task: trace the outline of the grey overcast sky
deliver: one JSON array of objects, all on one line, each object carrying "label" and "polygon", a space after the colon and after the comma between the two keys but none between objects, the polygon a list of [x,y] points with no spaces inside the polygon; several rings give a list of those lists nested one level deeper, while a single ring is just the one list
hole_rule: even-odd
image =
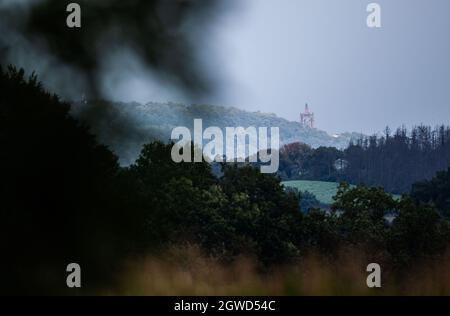
[{"label": "grey overcast sky", "polygon": [[[216,69],[224,69],[225,79],[221,93],[212,101],[253,111],[273,112],[282,117],[292,120],[298,120],[299,113],[307,101],[316,115],[317,127],[331,133],[347,131],[363,132],[369,134],[382,131],[386,125],[397,127],[404,124],[408,127],[421,123],[433,125],[443,123],[450,124],[450,0],[240,0],[235,10],[231,11],[219,24],[211,45],[216,56],[212,65]],[[382,29],[369,29],[366,24],[366,6],[372,2],[380,3],[382,11]]]}]

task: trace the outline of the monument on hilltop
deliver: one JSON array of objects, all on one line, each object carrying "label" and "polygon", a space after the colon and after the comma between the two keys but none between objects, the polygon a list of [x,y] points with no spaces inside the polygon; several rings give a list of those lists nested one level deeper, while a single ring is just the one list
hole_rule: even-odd
[{"label": "monument on hilltop", "polygon": [[300,122],[302,126],[310,128],[314,128],[315,121],[314,114],[314,113],[309,110],[309,107],[307,103],[306,102],[304,112],[300,114]]}]

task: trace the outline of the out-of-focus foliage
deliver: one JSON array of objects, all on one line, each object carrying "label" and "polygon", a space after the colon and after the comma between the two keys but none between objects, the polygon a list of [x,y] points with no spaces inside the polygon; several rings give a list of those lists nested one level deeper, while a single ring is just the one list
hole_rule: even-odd
[{"label": "out-of-focus foliage", "polygon": [[[105,56],[110,52],[126,48],[132,51],[147,70],[151,70],[163,79],[167,79],[188,93],[203,93],[212,89],[212,80],[200,61],[197,48],[203,42],[197,38],[204,35],[203,31],[212,26],[216,15],[224,11],[226,2],[215,0],[134,0],[130,1],[114,0],[80,0],[75,2],[81,6],[81,28],[67,28],[66,21],[69,14],[66,9],[70,2],[57,0],[41,0],[14,4],[13,2],[0,7],[0,19],[6,23],[0,23],[0,29],[9,35],[0,38],[0,62],[30,62],[22,59],[36,58],[35,54],[27,57],[27,50],[32,50],[34,54],[45,52],[53,59],[82,75],[91,91],[85,91],[92,99],[100,96],[101,84],[99,77]],[[60,76],[52,69],[47,69],[53,77]],[[16,54],[21,54],[22,60],[16,58]]]}]

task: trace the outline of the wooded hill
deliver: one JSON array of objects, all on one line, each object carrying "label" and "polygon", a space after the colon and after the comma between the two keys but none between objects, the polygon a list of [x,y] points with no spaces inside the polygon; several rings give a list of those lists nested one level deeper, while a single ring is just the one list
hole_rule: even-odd
[{"label": "wooded hill", "polygon": [[92,127],[92,132],[97,135],[101,141],[111,147],[119,157],[122,164],[130,164],[137,156],[142,145],[152,140],[169,141],[172,129],[178,126],[187,126],[192,132],[194,119],[202,119],[204,128],[211,126],[216,126],[221,128],[230,127],[280,127],[280,144],[287,144],[295,142],[301,142],[309,145],[314,148],[322,146],[341,148],[346,148],[352,139],[357,139],[362,135],[355,133],[346,133],[333,136],[322,130],[303,127],[299,122],[286,120],[273,114],[257,112],[250,112],[231,107],[208,105],[187,105],[175,103],[118,103],[102,101],[84,103],[75,103],[72,109],[74,115]]}]

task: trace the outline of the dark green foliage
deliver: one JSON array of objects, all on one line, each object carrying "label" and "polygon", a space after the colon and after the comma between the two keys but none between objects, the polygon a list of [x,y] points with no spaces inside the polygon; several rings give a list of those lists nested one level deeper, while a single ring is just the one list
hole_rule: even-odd
[{"label": "dark green foliage", "polygon": [[381,188],[369,188],[362,185],[352,189],[347,183],[342,183],[338,189],[336,196],[334,197],[335,201],[332,206],[332,210],[341,214],[339,218],[340,228],[344,238],[349,242],[353,244],[361,244],[375,248],[383,248],[387,231],[387,225],[385,219],[386,215],[396,210],[397,205],[394,199]]},{"label": "dark green foliage", "polygon": [[[399,201],[395,200],[381,188],[370,188],[362,186],[352,189],[345,183],[340,186],[335,202],[332,207],[333,211],[341,212],[338,223],[342,238],[352,244],[361,245],[373,251],[386,252],[395,264],[401,266],[412,263],[413,261],[432,257],[447,250],[450,234],[450,224],[440,216],[436,210],[430,204],[417,203],[407,196],[403,196]],[[388,223],[386,215],[395,215],[392,224]]]},{"label": "dark green foliage", "polygon": [[333,147],[320,147],[311,152],[311,154],[306,160],[304,164],[305,171],[305,175],[310,179],[321,181],[329,181],[333,182],[337,181],[338,177],[338,173],[335,169],[334,165],[337,159],[342,158],[342,152],[337,149]]},{"label": "dark green foliage", "polygon": [[304,248],[309,251],[313,250],[325,255],[325,256],[334,255],[339,248],[341,240],[339,232],[338,218],[335,214],[319,209],[312,209],[303,217],[302,228],[302,233]]},{"label": "dark green foliage", "polygon": [[448,219],[450,219],[450,168],[446,171],[438,172],[436,176],[432,179],[428,181],[424,181],[416,183],[412,186],[411,195],[415,200],[420,201],[427,203],[433,203],[440,212]]},{"label": "dark green foliage", "polygon": [[394,259],[397,264],[409,264],[432,257],[443,252],[448,249],[448,245],[450,234],[449,224],[438,213],[431,205],[423,204],[418,204],[409,198],[405,198],[399,203],[398,210],[398,215],[393,224],[390,230],[388,238],[388,248]]},{"label": "dark green foliage", "polygon": [[337,159],[343,158],[343,152],[334,147],[321,147],[314,149],[307,145],[297,142],[283,146],[280,150],[280,163],[279,174],[283,180],[305,180],[328,181],[335,182],[339,177],[339,172],[336,170],[334,165]]},{"label": "dark green foliage", "polygon": [[223,227],[224,220],[219,211],[224,203],[224,198],[217,184],[217,180],[213,175],[207,163],[176,163],[171,160],[171,152],[172,144],[164,144],[160,142],[155,142],[144,146],[141,154],[137,161],[125,171],[135,182],[136,197],[139,202],[140,214],[144,214],[142,221],[142,231],[145,242],[144,248],[155,247],[159,248],[170,243],[179,242],[185,240],[207,245],[212,249],[214,244],[222,244],[227,236],[227,227]]},{"label": "dark green foliage", "polygon": [[307,191],[299,192],[299,196],[300,210],[308,211],[312,208],[320,208],[322,205],[317,199],[315,195]]},{"label": "dark green foliage", "polygon": [[168,244],[179,244],[187,241],[199,244],[208,252],[223,260],[230,260],[236,255],[244,253],[256,256],[264,263],[281,262],[295,257],[298,252],[296,231],[299,227],[301,215],[298,211],[296,198],[284,191],[278,179],[272,176],[261,174],[258,169],[248,166],[241,167],[224,165],[222,178],[218,179],[212,174],[209,163],[174,163],[170,157],[172,145],[156,142],[144,146],[141,156],[127,171],[137,182],[140,202],[145,214],[144,240],[147,240],[147,248],[163,248]]},{"label": "dark green foliage", "polygon": [[314,194],[309,192],[310,191],[300,191],[296,188],[292,187],[287,187],[285,190],[292,193],[296,196],[298,197],[299,203],[299,210],[305,213],[309,212],[310,209],[326,208],[328,207],[327,205],[320,202]]},{"label": "dark green foliage", "polygon": [[239,167],[235,165],[225,165],[224,174],[221,180],[222,189],[231,202],[227,212],[236,226],[236,233],[253,242],[256,246],[255,252],[265,263],[273,263],[282,261],[286,259],[295,257],[298,253],[299,236],[296,234],[300,228],[301,214],[298,210],[298,202],[295,195],[285,192],[278,179],[270,175],[260,173],[258,169],[249,166]]},{"label": "dark green foliage", "polygon": [[279,174],[282,179],[287,180],[301,179],[304,175],[305,171],[305,167],[304,165],[311,155],[313,151],[311,147],[305,144],[298,142],[285,145],[280,149],[280,159]]}]

